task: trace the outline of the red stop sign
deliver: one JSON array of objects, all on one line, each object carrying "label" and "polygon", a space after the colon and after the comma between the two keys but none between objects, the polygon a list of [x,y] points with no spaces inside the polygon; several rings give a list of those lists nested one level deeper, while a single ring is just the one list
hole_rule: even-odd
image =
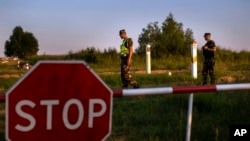
[{"label": "red stop sign", "polygon": [[34,66],[30,71],[11,88],[7,94],[6,107],[6,140],[18,141],[22,140],[29,141],[53,141],[57,140],[64,141],[96,141],[105,140],[111,132],[112,99],[112,92],[98,76],[82,61],[41,61]]}]

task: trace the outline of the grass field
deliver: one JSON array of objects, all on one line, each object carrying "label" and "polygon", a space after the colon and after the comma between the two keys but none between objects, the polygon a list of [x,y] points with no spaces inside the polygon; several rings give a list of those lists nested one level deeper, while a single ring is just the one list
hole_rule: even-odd
[{"label": "grass field", "polygon": [[[146,140],[151,141],[159,140],[182,141],[185,139],[185,135],[187,115],[188,95],[173,95],[171,96],[157,96],[141,97],[118,99],[114,99],[113,129],[112,134],[109,140]],[[224,92],[222,93],[212,93],[197,95],[194,96],[193,120],[192,129],[192,136],[191,140],[204,141],[229,141],[229,125],[234,124],[249,124],[250,122],[249,115],[250,111],[248,107],[250,106],[249,101],[249,92]]]},{"label": "grass field", "polygon": [[[113,116],[113,129],[112,134],[109,140],[140,140],[155,141],[160,140],[181,141],[185,139],[185,135],[187,115],[188,95],[163,95],[161,96],[140,96],[136,97],[114,98]],[[229,134],[229,125],[234,124],[250,124],[250,109],[247,107],[250,106],[250,91],[231,91],[233,92],[202,93],[194,96],[193,122],[192,129],[192,140],[203,141],[210,141],[215,140],[219,141],[228,140]],[[175,79],[169,78],[163,75],[159,75],[162,79],[155,80],[154,87],[177,85],[182,85],[182,79],[179,84],[176,84]],[[147,79],[145,75],[137,76],[138,80],[144,80],[144,85],[154,79]],[[184,85],[192,82],[186,79]],[[107,80],[106,76],[102,79]],[[107,84],[111,86],[111,82]],[[118,86],[114,85],[115,89]]]},{"label": "grass field", "polygon": [[[107,141],[183,141],[185,137],[187,115],[188,95],[162,95],[158,96],[140,96],[132,97],[114,98],[113,111],[113,116],[112,133]],[[229,125],[234,124],[250,124],[250,91],[231,91],[227,92],[202,93],[194,96],[193,122],[192,127],[192,141],[225,141],[229,140]],[[165,73],[147,75],[143,73],[135,73],[133,77],[140,83],[142,87],[161,87],[166,86],[201,85],[201,76],[199,71],[199,79],[194,81],[190,75],[190,59],[187,57],[181,57],[179,58],[171,57],[167,59],[152,59],[152,70],[164,70],[172,72],[172,77]],[[233,83],[250,82],[250,59],[228,60],[224,60],[222,54],[216,64],[216,73],[217,83]],[[100,60],[99,63],[90,63],[90,65],[108,85],[111,89],[120,89],[121,85],[119,73],[119,58],[112,58],[105,60]],[[19,71],[16,67],[16,62],[5,64],[0,64],[0,93],[4,93],[26,72],[25,70]],[[0,141],[4,140],[4,103],[0,103]],[[135,56],[133,63],[133,69],[137,71],[145,69],[144,57]],[[47,56],[42,56],[26,61],[31,62],[35,62],[38,60],[52,60]],[[53,59],[64,59],[63,55],[54,57]],[[202,64],[200,59],[198,66],[201,71]]]}]

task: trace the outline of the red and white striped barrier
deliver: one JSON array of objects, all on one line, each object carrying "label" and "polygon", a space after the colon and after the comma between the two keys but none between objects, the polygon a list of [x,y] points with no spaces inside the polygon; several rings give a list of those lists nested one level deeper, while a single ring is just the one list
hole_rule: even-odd
[{"label": "red and white striped barrier", "polygon": [[[239,84],[220,84],[216,85],[198,86],[182,86],[170,87],[154,88],[150,88],[132,89],[114,90],[113,92],[113,96],[115,97],[130,96],[149,95],[153,95],[172,94],[186,94],[202,92],[207,92],[224,91],[243,90],[250,90],[250,83],[243,83]],[[5,102],[5,96],[4,94],[0,94],[0,102]]]},{"label": "red and white striped barrier", "polygon": [[206,92],[224,91],[241,90],[250,90],[250,83],[243,83],[239,84],[221,84],[215,85],[197,86],[181,86],[171,87],[153,88],[147,88],[135,89],[131,89],[115,90],[113,94],[114,97],[131,96],[148,95],[152,95],[171,94],[182,94],[186,93],[191,94],[189,93]]}]

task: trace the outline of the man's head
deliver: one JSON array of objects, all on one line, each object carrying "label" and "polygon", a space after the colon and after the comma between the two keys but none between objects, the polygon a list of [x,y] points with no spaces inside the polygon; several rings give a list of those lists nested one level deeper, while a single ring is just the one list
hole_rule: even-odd
[{"label": "man's head", "polygon": [[205,33],[204,35],[204,39],[207,41],[211,40],[211,33]]},{"label": "man's head", "polygon": [[123,29],[119,31],[119,36],[120,34],[121,39],[125,39],[127,36],[125,29]]}]

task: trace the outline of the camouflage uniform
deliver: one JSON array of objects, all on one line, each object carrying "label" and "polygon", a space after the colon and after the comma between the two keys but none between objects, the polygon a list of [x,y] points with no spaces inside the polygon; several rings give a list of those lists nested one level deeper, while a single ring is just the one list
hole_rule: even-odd
[{"label": "camouflage uniform", "polygon": [[[214,52],[203,49],[204,60],[202,73],[203,77],[203,85],[207,85],[208,81],[207,82],[207,77],[208,73],[210,76],[210,80],[211,78],[210,84],[215,84],[215,76],[214,72],[215,62],[215,54]],[[209,41],[204,45],[211,49],[215,47],[215,42],[212,40]]]},{"label": "camouflage uniform", "polygon": [[[134,80],[131,74],[131,67],[127,65],[128,62],[129,50],[128,48],[132,46],[133,44],[133,42],[131,38],[126,38],[128,39],[124,39],[122,44],[121,47],[121,77],[123,85],[122,87],[127,89],[129,84],[133,86],[135,88],[139,88],[139,87],[138,83]],[[122,48],[123,46],[123,50]],[[124,48],[125,46],[126,48]],[[125,49],[127,48],[127,50]]]}]

